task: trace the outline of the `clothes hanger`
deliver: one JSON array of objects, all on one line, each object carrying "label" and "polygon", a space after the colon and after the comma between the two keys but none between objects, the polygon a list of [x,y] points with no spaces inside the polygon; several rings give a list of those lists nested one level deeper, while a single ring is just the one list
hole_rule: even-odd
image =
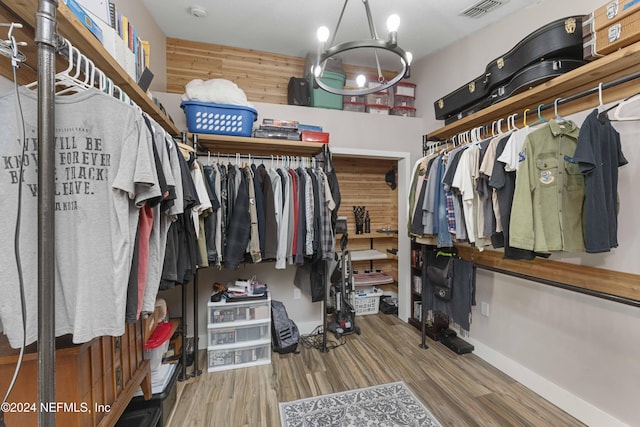
[{"label": "clothes hanger", "polygon": [[449,252],[445,252],[441,250],[440,250],[436,253],[436,257],[443,256],[449,257],[453,257],[454,255],[454,254]]},{"label": "clothes hanger", "polygon": [[[77,55],[76,72],[73,76],[66,75],[63,73],[60,77],[60,86],[63,86],[64,88],[56,92],[56,95],[62,95],[70,93],[76,93],[87,90],[90,88],[94,87],[97,70],[94,63],[76,49],[69,45],[69,55],[71,56],[74,49]],[[79,76],[81,69],[84,74],[84,80],[79,80]],[[85,68],[81,68],[83,64]]]},{"label": "clothes hanger", "polygon": [[640,93],[639,93],[625,99],[616,105],[612,107],[604,112],[611,110],[609,109],[615,108],[613,115],[612,121],[636,121],[640,120],[640,116],[629,116],[625,117],[621,115],[622,108],[639,100],[640,100]]},{"label": "clothes hanger", "polygon": [[597,108],[598,112],[598,113],[602,113],[604,111],[603,94],[603,84],[601,81],[598,86],[598,90],[599,104]]},{"label": "clothes hanger", "polygon": [[22,23],[13,22],[9,23],[0,23],[0,27],[10,27],[7,34],[8,40],[0,40],[0,55],[4,56],[11,59],[12,67],[17,68],[19,64],[25,62],[26,58],[24,54],[18,50],[18,46],[27,46],[27,42],[17,42],[13,34],[13,30],[16,28],[23,28]]},{"label": "clothes hanger", "polygon": [[479,126],[479,127],[474,128],[475,136],[475,141],[476,145],[479,145],[484,139],[482,134],[483,128],[483,126]]},{"label": "clothes hanger", "polygon": [[527,113],[531,110],[528,108],[524,110],[523,115],[523,126],[526,127],[527,127]]},{"label": "clothes hanger", "polygon": [[518,115],[519,114],[515,113],[508,117],[511,123],[511,127],[512,131],[514,131],[518,130],[518,127],[516,125],[516,118]]},{"label": "clothes hanger", "polygon": [[[68,52],[67,58],[68,62],[68,65],[66,69],[58,73],[54,77],[54,87],[67,87],[76,85],[79,86],[84,84],[82,80],[79,78],[82,71],[81,57],[79,51],[69,41],[65,39]],[[24,85],[31,90],[37,87],[37,81]],[[75,70],[73,76],[71,73]]]},{"label": "clothes hanger", "polygon": [[176,142],[176,143],[181,150],[187,152],[194,152],[195,154],[195,149],[189,145],[182,142]]},{"label": "clothes hanger", "polygon": [[531,124],[530,126],[532,126],[543,123],[548,122],[548,120],[543,117],[541,113],[541,108],[545,105],[543,104],[539,104],[537,110],[538,115],[538,119]]},{"label": "clothes hanger", "polygon": [[564,122],[567,120],[563,118],[563,117],[559,115],[558,108],[558,102],[562,99],[560,98],[556,98],[554,102],[554,110],[555,118],[556,122],[561,123],[559,122]]}]

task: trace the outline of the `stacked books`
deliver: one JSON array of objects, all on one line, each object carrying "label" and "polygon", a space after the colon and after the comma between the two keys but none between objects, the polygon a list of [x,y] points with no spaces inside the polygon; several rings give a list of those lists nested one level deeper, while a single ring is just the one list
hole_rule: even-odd
[{"label": "stacked books", "polygon": [[137,29],[127,17],[119,12],[113,1],[109,1],[110,26],[113,28],[128,50],[133,53],[133,62],[130,72],[137,82],[139,81],[145,69],[149,67],[150,59],[150,46],[149,41],[142,40]]},{"label": "stacked books", "polygon": [[254,130],[254,137],[258,138],[283,139],[297,141],[301,141],[301,134],[299,128],[298,130],[299,125],[298,121],[273,119],[265,118],[262,122],[258,129]]}]

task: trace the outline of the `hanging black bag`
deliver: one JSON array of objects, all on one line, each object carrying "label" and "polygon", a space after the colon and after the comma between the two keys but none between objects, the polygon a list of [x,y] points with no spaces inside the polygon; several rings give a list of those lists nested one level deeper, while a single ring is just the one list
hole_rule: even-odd
[{"label": "hanging black bag", "polygon": [[290,105],[309,106],[311,101],[310,96],[309,82],[305,78],[291,77],[288,84],[288,104]]},{"label": "hanging black bag", "polygon": [[453,258],[449,257],[441,258],[434,263],[436,265],[431,265],[427,267],[427,276],[429,281],[433,287],[434,295],[445,301],[450,301],[451,299],[453,279]]}]

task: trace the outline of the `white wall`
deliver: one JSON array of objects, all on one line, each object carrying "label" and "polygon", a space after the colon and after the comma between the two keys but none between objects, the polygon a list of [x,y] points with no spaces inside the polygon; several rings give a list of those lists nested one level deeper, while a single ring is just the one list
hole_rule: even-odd
[{"label": "white wall", "polygon": [[[640,309],[494,273],[479,270],[477,280],[477,306],[473,310],[473,320],[469,340],[476,345],[476,353],[589,425],[604,426],[624,424],[640,426],[640,413],[636,404],[640,401]],[[481,74],[486,64],[507,51],[530,32],[553,20],[576,14],[587,13],[603,4],[602,0],[545,0],[512,16],[414,64],[412,74],[418,88],[417,103],[423,117],[425,130],[435,130],[445,124],[434,119],[433,102]],[[640,266],[637,261],[640,245],[636,223],[640,213],[640,202],[636,196],[640,147],[636,144],[640,133],[640,122],[615,123],[622,136],[623,150],[630,164],[620,170],[619,192],[621,201],[619,241],[620,247],[607,254],[569,254],[553,255],[557,260],[640,274]],[[482,301],[490,305],[489,318],[479,314]],[[580,124],[585,117],[583,112],[570,117]]]}]

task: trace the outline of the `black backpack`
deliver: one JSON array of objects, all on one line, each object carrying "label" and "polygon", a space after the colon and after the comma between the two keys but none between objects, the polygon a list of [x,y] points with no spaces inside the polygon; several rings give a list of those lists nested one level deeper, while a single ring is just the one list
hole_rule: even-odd
[{"label": "black backpack", "polygon": [[288,104],[291,105],[309,106],[311,102],[311,96],[309,86],[309,82],[305,78],[291,77],[288,84]]},{"label": "black backpack", "polygon": [[283,354],[296,352],[299,340],[299,331],[295,323],[289,318],[285,307],[283,303],[273,299],[271,302],[272,326],[272,347],[273,351]]}]

